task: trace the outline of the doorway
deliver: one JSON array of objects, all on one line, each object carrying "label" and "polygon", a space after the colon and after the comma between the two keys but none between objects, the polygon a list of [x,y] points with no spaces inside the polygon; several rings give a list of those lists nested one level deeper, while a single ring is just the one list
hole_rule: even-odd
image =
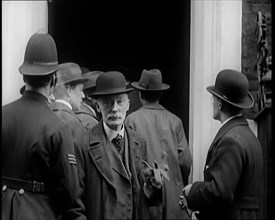
[{"label": "doorway", "polygon": [[[183,124],[187,139],[189,136],[189,69],[190,47],[190,0],[186,1],[159,1],[155,0],[145,1],[109,1],[109,2],[97,1],[51,0],[49,3],[49,32],[54,38],[56,42],[59,55],[59,62],[76,62],[79,66],[88,68],[90,70],[98,70],[105,71],[114,70],[122,72],[125,76],[127,81],[138,81],[141,73],[143,69],[150,69],[157,68],[161,70],[163,78],[163,82],[169,84],[171,88],[163,94],[161,101],[162,105],[182,119]],[[131,105],[129,113],[137,109],[140,105],[136,91],[130,93]]]}]

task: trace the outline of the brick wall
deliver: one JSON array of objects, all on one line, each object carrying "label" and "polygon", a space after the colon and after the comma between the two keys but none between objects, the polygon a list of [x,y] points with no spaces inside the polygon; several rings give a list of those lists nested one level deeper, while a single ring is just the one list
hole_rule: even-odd
[{"label": "brick wall", "polygon": [[244,112],[248,118],[252,119],[256,116],[257,110],[257,97],[259,85],[256,65],[257,63],[257,42],[258,38],[256,34],[258,30],[257,19],[257,14],[260,10],[266,18],[265,20],[267,25],[268,56],[271,56],[272,52],[272,43],[271,38],[272,28],[271,5],[271,0],[243,0],[242,17],[242,71],[247,77],[249,81],[249,89],[255,100],[255,104],[253,108]]}]

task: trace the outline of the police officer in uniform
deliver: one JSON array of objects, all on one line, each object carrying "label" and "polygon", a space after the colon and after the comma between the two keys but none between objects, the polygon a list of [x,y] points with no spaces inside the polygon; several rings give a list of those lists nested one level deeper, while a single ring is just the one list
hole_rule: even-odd
[{"label": "police officer in uniform", "polygon": [[76,190],[78,186],[77,169],[73,143],[72,139],[67,126],[56,117],[49,107],[48,102],[48,98],[56,82],[56,72],[58,68],[58,64],[56,44],[51,36],[46,33],[36,33],[31,36],[28,42],[25,53],[24,62],[20,67],[19,70],[23,77],[26,87],[22,97],[11,103],[2,107],[2,144],[1,148],[2,174],[2,219],[30,219],[40,220],[57,219],[72,203],[76,196]]}]

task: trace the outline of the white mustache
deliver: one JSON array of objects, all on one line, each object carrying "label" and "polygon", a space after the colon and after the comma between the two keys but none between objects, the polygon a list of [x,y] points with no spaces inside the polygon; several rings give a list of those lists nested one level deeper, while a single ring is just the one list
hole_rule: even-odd
[{"label": "white mustache", "polygon": [[108,119],[113,118],[119,118],[120,120],[121,116],[116,114],[112,114],[107,116]]}]

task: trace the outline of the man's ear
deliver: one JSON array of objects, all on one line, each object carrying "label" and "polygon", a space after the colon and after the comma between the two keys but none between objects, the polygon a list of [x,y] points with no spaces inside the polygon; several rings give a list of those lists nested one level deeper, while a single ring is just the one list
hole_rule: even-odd
[{"label": "man's ear", "polygon": [[53,74],[50,84],[51,85],[49,86],[54,88],[55,87],[57,82],[57,78],[56,74]]},{"label": "man's ear", "polygon": [[219,101],[218,107],[220,111],[221,110],[223,102],[220,98]]},{"label": "man's ear", "polygon": [[65,87],[67,91],[68,97],[71,97],[72,92],[73,88],[69,85],[66,85]]},{"label": "man's ear", "polygon": [[128,99],[128,105],[127,112],[130,108],[130,99]]},{"label": "man's ear", "polygon": [[96,107],[97,112],[101,112],[98,102],[96,101],[95,105]]}]

